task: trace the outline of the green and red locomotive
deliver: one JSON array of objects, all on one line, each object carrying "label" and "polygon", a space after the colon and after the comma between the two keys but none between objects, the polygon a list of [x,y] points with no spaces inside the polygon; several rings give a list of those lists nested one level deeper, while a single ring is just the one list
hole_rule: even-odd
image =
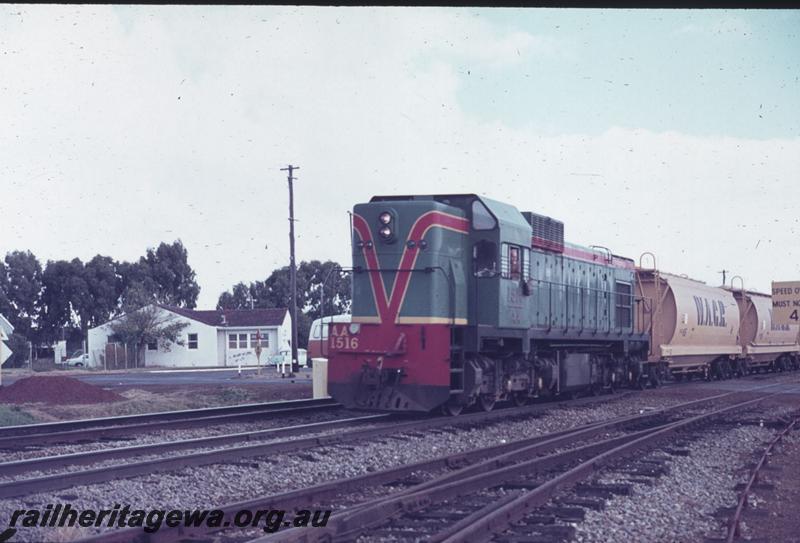
[{"label": "green and red locomotive", "polygon": [[624,381],[655,380],[665,372],[661,362],[648,361],[648,336],[641,325],[643,307],[635,293],[635,263],[600,247],[586,248],[563,242],[563,223],[473,194],[375,197],[354,207],[352,232],[353,274],[352,322],[330,324],[328,344],[329,389],[333,397],[345,406],[400,411],[428,411],[441,407],[452,415],[473,403],[488,411],[500,399],[520,404],[534,397],[590,390],[609,390]]}]

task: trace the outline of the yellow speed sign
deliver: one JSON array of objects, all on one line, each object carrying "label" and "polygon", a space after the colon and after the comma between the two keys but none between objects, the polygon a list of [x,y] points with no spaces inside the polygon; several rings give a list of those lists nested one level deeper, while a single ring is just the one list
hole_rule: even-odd
[{"label": "yellow speed sign", "polygon": [[791,282],[772,282],[772,320],[773,324],[782,325],[800,324],[800,281],[795,281]]}]

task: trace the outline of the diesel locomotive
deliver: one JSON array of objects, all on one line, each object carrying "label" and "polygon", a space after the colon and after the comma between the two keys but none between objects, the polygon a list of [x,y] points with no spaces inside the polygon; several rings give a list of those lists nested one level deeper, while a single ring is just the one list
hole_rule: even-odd
[{"label": "diesel locomotive", "polygon": [[[489,411],[500,400],[520,405],[534,397],[609,392],[622,385],[656,386],[665,378],[681,376],[726,377],[765,363],[798,367],[797,326],[773,331],[761,294],[710,287],[697,281],[634,265],[634,261],[597,246],[585,247],[565,242],[563,222],[474,194],[379,196],[355,206],[352,216],[352,313],[350,322],[330,322],[323,354],[329,359],[328,382],[331,395],[345,406],[392,411],[429,411],[440,408],[453,416],[472,404]],[[740,315],[754,314],[753,329],[745,346],[739,333]]]}]

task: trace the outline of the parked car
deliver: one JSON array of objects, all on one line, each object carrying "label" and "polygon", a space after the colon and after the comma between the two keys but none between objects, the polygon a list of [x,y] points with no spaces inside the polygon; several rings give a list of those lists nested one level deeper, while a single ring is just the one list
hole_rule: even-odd
[{"label": "parked car", "polygon": [[[278,366],[284,362],[290,365],[291,361],[291,350],[282,350],[278,355],[271,357],[270,362],[274,363]],[[298,348],[297,352],[298,354],[298,366],[303,367],[309,366],[308,362],[309,362],[306,349]]]},{"label": "parked car", "polygon": [[88,366],[89,360],[89,355],[81,350],[73,352],[72,356],[66,359],[61,362],[62,365],[68,367],[81,367]]}]

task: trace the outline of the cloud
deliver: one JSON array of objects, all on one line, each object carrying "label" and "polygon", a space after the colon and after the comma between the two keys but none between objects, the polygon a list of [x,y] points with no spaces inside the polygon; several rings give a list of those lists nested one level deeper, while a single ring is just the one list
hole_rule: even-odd
[{"label": "cloud", "polygon": [[716,34],[734,34],[742,36],[752,35],[752,27],[744,18],[728,13],[722,13],[703,23],[690,22],[682,25],[675,30],[675,34],[691,35]]},{"label": "cloud", "polygon": [[800,141],[709,138],[617,127],[598,135],[543,136],[532,127],[477,120],[459,106],[460,66],[469,61],[498,70],[512,67],[526,56],[560,54],[559,44],[531,34],[506,32],[461,10],[120,6],[8,8],[0,18],[0,69],[5,76],[0,87],[0,116],[7,124],[0,137],[2,198],[0,205],[4,248],[29,248],[42,259],[89,258],[98,253],[131,260],[162,240],[183,239],[202,287],[200,306],[213,307],[220,292],[238,281],[263,278],[274,268],[288,263],[288,201],[284,165],[300,165],[295,191],[299,258],[349,260],[348,209],[376,194],[475,192],[565,220],[568,239],[585,244],[596,243],[632,257],[650,249],[666,269],[713,281],[722,267],[745,276],[748,283],[766,289],[769,279],[800,276],[795,240],[800,227],[789,207],[797,192],[790,173],[800,170]]},{"label": "cloud", "polygon": [[741,17],[733,15],[727,14],[710,25],[710,32],[721,34],[732,34],[747,35],[752,33],[752,29],[749,23]]}]

